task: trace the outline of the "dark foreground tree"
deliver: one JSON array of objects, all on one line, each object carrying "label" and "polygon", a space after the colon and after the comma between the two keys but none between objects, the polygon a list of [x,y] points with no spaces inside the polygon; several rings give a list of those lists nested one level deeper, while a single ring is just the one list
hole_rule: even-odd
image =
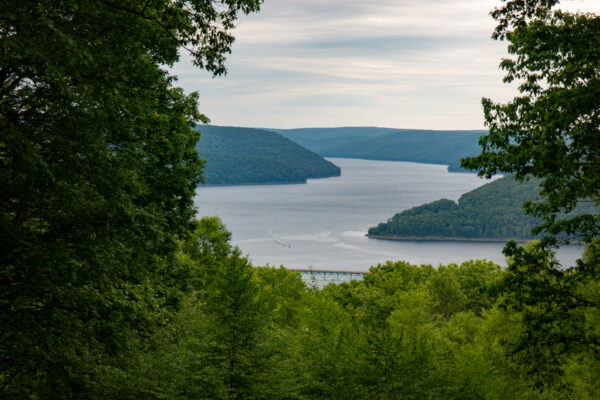
[{"label": "dark foreground tree", "polygon": [[93,387],[100,385],[97,370],[118,367],[118,357],[131,341],[150,332],[163,317],[164,310],[178,302],[173,256],[178,238],[186,236],[193,225],[193,195],[203,167],[194,148],[198,138],[190,125],[205,118],[197,112],[196,94],[187,95],[172,86],[173,80],[162,67],[177,62],[179,49],[184,47],[192,53],[195,64],[216,74],[224,73],[224,61],[234,37],[229,33],[239,12],[258,11],[260,0],[118,1],[9,1],[0,4],[0,398],[92,398]]},{"label": "dark foreground tree", "polygon": [[[600,231],[600,16],[592,14],[574,14],[552,9],[559,2],[555,0],[505,0],[503,6],[491,13],[498,22],[494,38],[509,41],[508,51],[513,56],[502,61],[501,66],[507,73],[505,82],[518,81],[520,95],[504,105],[486,99],[482,100],[489,133],[481,138],[482,154],[462,161],[464,167],[478,170],[481,175],[490,176],[498,172],[514,173],[517,179],[540,178],[542,201],[524,203],[527,212],[543,219],[543,224],[535,230],[549,235],[543,242],[522,247],[510,242],[504,250],[509,260],[504,307],[513,307],[521,313],[524,332],[510,344],[511,356],[522,363],[538,389],[557,381],[557,376],[564,375],[569,361],[586,354],[597,364],[600,350],[600,335],[598,331],[600,262],[597,241]],[[586,254],[572,267],[561,266],[552,252],[557,240],[565,238],[583,241],[586,245]],[[592,204],[583,211],[575,207],[581,203]]]},{"label": "dark foreground tree", "polygon": [[506,39],[509,43],[508,50],[512,57],[502,60],[501,67],[506,71],[505,82],[518,82],[521,94],[506,104],[493,103],[490,99],[483,99],[485,118],[490,133],[481,138],[482,153],[478,156],[464,160],[462,166],[477,170],[488,177],[498,172],[513,173],[520,181],[532,177],[541,178],[541,194],[545,197],[544,201],[526,203],[526,211],[544,220],[539,230],[554,235],[561,235],[588,242],[600,234],[600,207],[594,212],[567,214],[582,202],[600,206],[600,50],[600,17],[593,14],[575,14],[552,10],[557,0],[510,0],[492,13],[499,23],[494,35],[495,39]]}]

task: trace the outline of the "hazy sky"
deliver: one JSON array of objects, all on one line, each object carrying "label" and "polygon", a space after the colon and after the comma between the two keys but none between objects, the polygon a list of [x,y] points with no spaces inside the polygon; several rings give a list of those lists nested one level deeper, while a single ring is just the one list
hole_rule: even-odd
[{"label": "hazy sky", "polygon": [[[515,94],[515,88],[501,82],[503,74],[498,67],[501,58],[506,55],[506,44],[489,39],[495,23],[488,13],[500,2],[491,0],[265,0],[259,13],[241,17],[234,33],[236,41],[227,62],[228,72],[227,76],[214,78],[209,73],[195,69],[184,55],[173,71],[186,91],[198,91],[200,95],[200,109],[217,125],[283,128],[349,126],[377,126],[399,128],[464,129],[483,129],[483,119],[480,102],[482,96],[498,100],[507,100]],[[563,0],[562,9],[600,12],[600,0]]]}]

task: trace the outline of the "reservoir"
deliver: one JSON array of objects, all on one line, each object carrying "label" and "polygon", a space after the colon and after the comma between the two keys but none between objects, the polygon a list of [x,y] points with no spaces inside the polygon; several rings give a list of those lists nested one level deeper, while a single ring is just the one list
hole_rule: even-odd
[{"label": "reservoir", "polygon": [[[219,216],[232,233],[232,242],[256,265],[285,266],[289,268],[359,271],[367,271],[369,267],[387,261],[405,260],[412,263],[437,265],[453,262],[459,263],[471,259],[485,259],[506,265],[502,252],[503,244],[491,242],[433,241],[397,241],[370,239],[364,236],[369,228],[406,209],[443,198],[458,200],[460,195],[486,183],[474,173],[448,173],[446,166],[403,162],[329,158],[331,162],[342,168],[341,177],[310,180],[305,184],[202,187],[198,189],[195,201],[199,216]],[[572,265],[582,250],[576,246],[566,246],[559,251],[559,258],[565,266]]]}]

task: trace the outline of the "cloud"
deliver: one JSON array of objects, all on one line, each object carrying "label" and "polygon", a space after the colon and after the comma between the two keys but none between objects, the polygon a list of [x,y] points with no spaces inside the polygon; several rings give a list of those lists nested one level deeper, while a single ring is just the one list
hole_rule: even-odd
[{"label": "cloud", "polygon": [[[483,126],[480,98],[484,96],[505,101],[515,94],[515,88],[503,84],[498,64],[505,53],[505,44],[489,39],[495,23],[488,14],[500,1],[462,0],[291,0],[265,0],[260,13],[242,17],[234,33],[237,39],[228,60],[229,74],[225,77],[211,78],[209,74],[194,68],[186,57],[172,71],[179,76],[179,85],[187,90],[200,92],[201,111],[207,114],[215,124],[262,127],[292,127],[370,125],[404,128],[436,128],[477,129]],[[567,3],[569,10],[590,9],[591,1],[576,0]]]}]

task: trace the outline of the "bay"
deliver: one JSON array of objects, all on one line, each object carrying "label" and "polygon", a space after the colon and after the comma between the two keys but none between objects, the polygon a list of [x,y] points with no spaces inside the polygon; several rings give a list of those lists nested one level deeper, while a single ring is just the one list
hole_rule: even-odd
[{"label": "bay", "polygon": [[[364,236],[369,228],[403,210],[442,198],[457,200],[462,194],[486,183],[473,173],[448,173],[446,166],[416,163],[335,158],[328,159],[342,168],[341,177],[310,180],[305,184],[201,187],[197,191],[195,202],[200,216],[218,215],[232,233],[232,240],[255,265],[283,265],[289,268],[309,268],[331,270],[367,271],[369,267],[390,260],[405,260],[412,263],[437,265],[453,262],[459,263],[471,259],[486,259],[505,265],[505,260],[502,254],[503,243],[456,241],[394,241],[371,239]],[[582,251],[576,246],[567,246],[559,249],[559,257],[563,265],[571,265]]]}]

